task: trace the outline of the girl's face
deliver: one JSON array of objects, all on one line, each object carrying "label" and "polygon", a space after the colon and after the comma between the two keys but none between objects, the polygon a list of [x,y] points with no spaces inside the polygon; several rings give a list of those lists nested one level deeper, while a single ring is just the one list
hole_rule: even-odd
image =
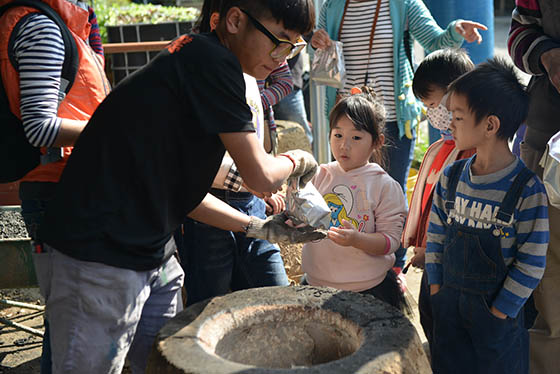
[{"label": "girl's face", "polygon": [[338,120],[335,126],[331,131],[330,138],[331,150],[336,160],[345,171],[349,171],[366,165],[376,146],[373,141],[371,134],[363,130],[357,130],[352,122],[346,115],[342,115]]}]

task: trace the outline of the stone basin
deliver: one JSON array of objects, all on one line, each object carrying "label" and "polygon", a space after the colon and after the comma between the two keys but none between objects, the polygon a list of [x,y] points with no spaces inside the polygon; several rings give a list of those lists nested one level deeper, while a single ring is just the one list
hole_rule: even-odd
[{"label": "stone basin", "polygon": [[147,373],[288,373],[353,373],[416,374],[431,373],[430,366],[414,327],[400,311],[370,296],[327,288],[304,286],[289,287],[269,287],[240,291],[192,305],[167,323],[159,333],[150,358]]}]

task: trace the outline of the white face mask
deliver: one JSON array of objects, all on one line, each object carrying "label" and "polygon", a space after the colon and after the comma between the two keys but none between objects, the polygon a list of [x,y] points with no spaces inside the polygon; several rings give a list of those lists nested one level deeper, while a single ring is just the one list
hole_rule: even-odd
[{"label": "white face mask", "polygon": [[426,115],[431,125],[435,128],[442,131],[447,131],[451,123],[452,117],[452,113],[446,108],[445,104],[447,100],[448,94],[443,96],[443,97],[438,106],[434,108],[427,108]]}]

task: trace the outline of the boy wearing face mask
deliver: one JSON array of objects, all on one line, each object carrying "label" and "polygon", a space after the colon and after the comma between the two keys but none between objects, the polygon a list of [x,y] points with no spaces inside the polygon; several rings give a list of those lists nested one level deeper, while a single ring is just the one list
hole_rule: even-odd
[{"label": "boy wearing face mask", "polygon": [[[414,247],[414,255],[409,262],[415,267],[424,268],[425,254],[428,224],[434,188],[444,168],[457,160],[470,157],[475,153],[474,149],[463,151],[457,150],[453,139],[448,129],[451,122],[451,113],[447,108],[447,86],[458,77],[474,68],[474,64],[463,49],[444,49],[429,54],[419,65],[414,77],[412,86],[415,96],[421,100],[426,108],[426,114],[430,125],[441,131],[442,137],[429,147],[422,161],[410,203],[409,211],[402,237],[403,248]],[[427,281],[427,276],[425,272],[422,277],[418,303],[421,324],[430,345],[432,341],[432,322],[429,287]]]}]

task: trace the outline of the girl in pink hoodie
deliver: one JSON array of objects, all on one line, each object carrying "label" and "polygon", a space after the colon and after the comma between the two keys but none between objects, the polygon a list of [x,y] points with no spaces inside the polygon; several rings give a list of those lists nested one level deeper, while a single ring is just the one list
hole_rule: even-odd
[{"label": "girl in pink hoodie", "polygon": [[305,282],[311,285],[322,286],[370,294],[402,310],[406,304],[392,268],[395,258],[394,253],[399,247],[405,217],[407,213],[405,199],[399,184],[387,174],[377,162],[382,163],[382,149],[385,138],[383,131],[385,120],[385,110],[368,87],[352,89],[352,95],[344,98],[330,112],[330,143],[332,152],[336,161],[322,165],[312,182],[323,196],[331,210],[331,217],[328,238],[303,246],[302,266],[305,273]]}]

